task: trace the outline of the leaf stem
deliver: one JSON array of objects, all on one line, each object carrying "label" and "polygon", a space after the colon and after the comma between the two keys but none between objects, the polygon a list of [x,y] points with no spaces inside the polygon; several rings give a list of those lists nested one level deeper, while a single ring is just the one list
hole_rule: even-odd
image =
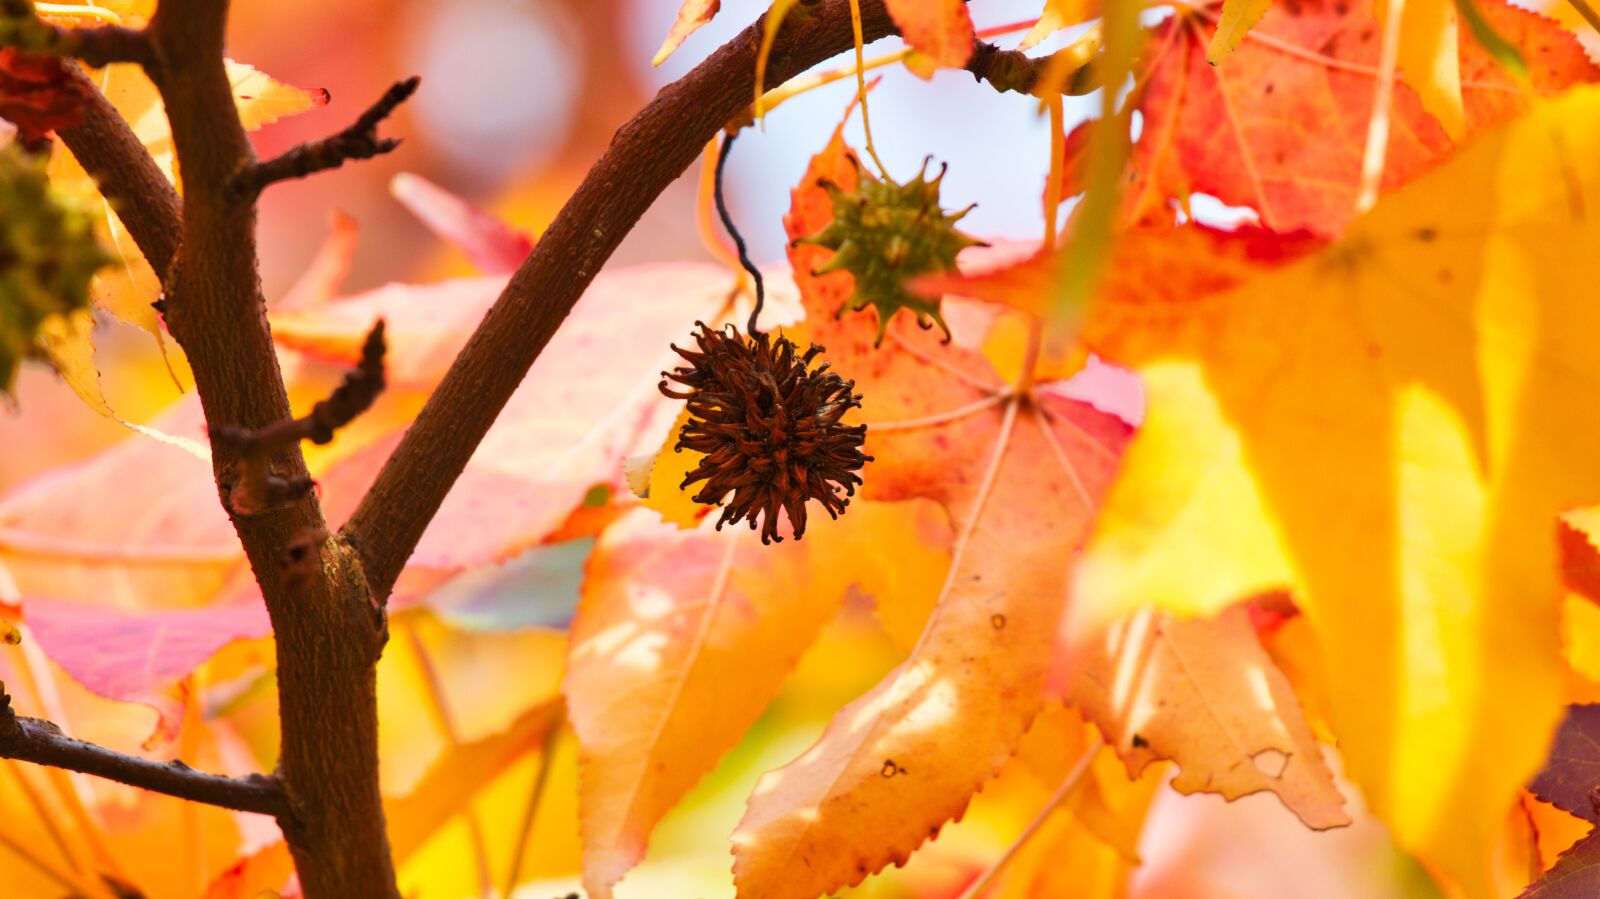
[{"label": "leaf stem", "polygon": [[727,242],[716,233],[715,195],[719,153],[720,134],[707,143],[699,175],[696,205],[696,223],[702,245],[711,256],[728,267],[736,276],[736,293],[749,288],[749,277],[742,264]]},{"label": "leaf stem", "polygon": [[[422,675],[428,707],[438,729],[451,749],[459,748],[462,743],[457,725],[448,703],[438,671],[414,624],[407,623],[398,627],[403,633]],[[461,815],[466,823],[480,882],[479,895],[488,896],[494,883],[483,828],[471,801],[467,800]]]},{"label": "leaf stem", "polygon": [[1050,155],[1046,188],[1044,199],[1044,217],[1045,229],[1041,245],[1041,253],[1047,253],[1054,249],[1058,234],[1058,218],[1064,188],[1065,146],[1064,117],[1064,102],[1060,94],[1052,92],[1045,101],[1048,112],[1050,125]]},{"label": "leaf stem", "polygon": [[1586,0],[1567,0],[1573,8],[1596,32],[1600,32],[1600,13]]},{"label": "leaf stem", "polygon": [[1055,792],[1018,837],[994,863],[960,895],[957,899],[976,899],[1004,869],[1037,832],[1070,796],[1087,771],[1095,756],[1104,745],[1103,737],[1097,735],[1074,765]]},{"label": "leaf stem", "polygon": [[536,823],[538,810],[542,802],[550,778],[551,758],[565,717],[564,709],[558,709],[556,716],[548,726],[528,800],[518,827],[517,836],[513,844],[505,881],[500,896],[511,897],[520,878],[522,859]]},{"label": "leaf stem", "polygon": [[889,180],[887,170],[876,150],[869,117],[867,92],[865,80],[864,43],[861,14],[859,0],[849,0],[854,47],[857,88],[857,97],[861,110],[866,150],[884,179]]}]

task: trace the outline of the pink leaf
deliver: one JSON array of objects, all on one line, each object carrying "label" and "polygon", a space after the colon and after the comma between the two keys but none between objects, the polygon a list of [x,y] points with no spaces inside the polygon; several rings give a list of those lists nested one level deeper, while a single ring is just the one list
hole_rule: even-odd
[{"label": "pink leaf", "polygon": [[173,687],[233,640],[266,637],[272,630],[265,608],[259,603],[132,614],[101,606],[25,595],[23,602],[24,617],[37,641],[48,656],[88,689],[109,699],[147,704],[158,710],[159,720],[152,743],[173,738],[181,721],[181,702],[173,696]]},{"label": "pink leaf", "polygon": [[502,274],[516,270],[533,247],[533,241],[525,234],[417,174],[401,173],[390,181],[390,193],[439,237],[464,252],[475,266],[484,274]]}]

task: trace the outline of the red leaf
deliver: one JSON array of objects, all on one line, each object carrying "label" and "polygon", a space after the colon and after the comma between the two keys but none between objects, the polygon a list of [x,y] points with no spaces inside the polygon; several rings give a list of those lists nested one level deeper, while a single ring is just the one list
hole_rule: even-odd
[{"label": "red leaf", "polygon": [[84,98],[78,80],[72,78],[70,68],[74,63],[55,56],[27,54],[12,48],[0,49],[0,116],[18,126],[18,138],[25,144],[35,144],[49,133],[75,124],[81,116]]},{"label": "red leaf", "polygon": [[1574,815],[1600,824],[1600,813],[1596,801],[1596,790],[1600,788],[1600,705],[1574,705],[1569,707],[1567,716],[1558,731],[1546,765],[1528,787],[1538,798]]},{"label": "red leaf", "polygon": [[1600,833],[1591,832],[1561,856],[1555,865],[1541,878],[1520,894],[1519,899],[1591,899],[1600,893]]},{"label": "red leaf", "polygon": [[[1326,235],[1338,235],[1351,220],[1374,93],[1380,38],[1370,4],[1328,0],[1305,0],[1292,4],[1274,4],[1223,66],[1210,66],[1205,59],[1217,7],[1171,17],[1150,32],[1151,68],[1141,103],[1145,129],[1132,158],[1143,188],[1130,194],[1136,220],[1191,191],[1214,195],[1229,204],[1256,208],[1264,225],[1277,230],[1311,229]],[[1576,38],[1552,20],[1493,0],[1477,4],[1494,29],[1524,51],[1534,89],[1543,94],[1600,77]],[[1441,125],[1424,111],[1415,92],[1403,83],[1397,83],[1383,187],[1391,190],[1421,174],[1455,148]],[[1460,66],[1469,135],[1526,108],[1523,93],[1475,41],[1461,41]]]}]

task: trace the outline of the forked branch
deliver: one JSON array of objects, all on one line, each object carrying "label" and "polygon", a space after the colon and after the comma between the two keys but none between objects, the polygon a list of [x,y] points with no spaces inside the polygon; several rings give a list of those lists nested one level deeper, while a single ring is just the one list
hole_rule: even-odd
[{"label": "forked branch", "polygon": [[378,138],[377,126],[415,92],[420,83],[420,77],[414,76],[390,86],[383,96],[346,129],[330,137],[302,144],[268,161],[251,165],[234,180],[233,189],[236,195],[253,197],[271,183],[302,178],[314,173],[340,167],[345,161],[367,159],[392,151],[402,142],[395,138]]},{"label": "forked branch", "polygon": [[237,452],[242,461],[242,474],[227,498],[229,509],[236,515],[256,515],[303,497],[314,486],[309,476],[281,477],[271,473],[271,460],[289,446],[306,439],[320,445],[331,442],[336,432],[369,408],[386,385],[383,360],[385,355],[384,324],[380,319],[372,328],[364,342],[360,363],[343,380],[327,399],[316,403],[308,415],[279,421],[256,430],[225,424],[210,426],[209,433],[214,445],[225,444]]},{"label": "forked branch", "polygon": [[167,795],[225,808],[280,817],[289,815],[288,803],[277,779],[265,775],[231,778],[197,771],[178,761],[160,763],[127,755],[90,743],[66,737],[52,722],[16,716],[4,688],[0,684],[0,757],[35,763],[84,773]]}]

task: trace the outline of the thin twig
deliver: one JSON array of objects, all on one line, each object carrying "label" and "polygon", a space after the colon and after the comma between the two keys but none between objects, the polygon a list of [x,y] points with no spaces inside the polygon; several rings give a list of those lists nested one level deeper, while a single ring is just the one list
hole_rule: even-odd
[{"label": "thin twig", "polygon": [[233,425],[215,425],[208,429],[213,442],[224,444],[235,450],[243,461],[241,477],[228,493],[229,508],[237,515],[255,515],[305,496],[314,485],[309,477],[284,478],[271,473],[272,456],[304,439],[319,444],[330,443],[336,432],[368,408],[385,387],[384,358],[384,321],[378,320],[364,342],[361,360],[327,399],[317,403],[308,415],[274,423],[259,429],[248,429]]},{"label": "thin twig", "polygon": [[235,179],[232,186],[236,197],[258,195],[266,186],[281,181],[302,178],[314,173],[340,167],[348,160],[368,159],[394,150],[402,142],[397,138],[378,138],[377,126],[415,92],[420,83],[420,77],[414,76],[390,86],[383,96],[346,129],[330,137],[301,144],[270,160],[247,167]]},{"label": "thin twig", "polygon": [[0,690],[0,757],[24,761],[89,774],[159,793],[234,810],[284,817],[289,813],[286,799],[276,779],[265,775],[232,778],[199,772],[178,761],[160,763],[125,755],[94,744],[66,737],[53,723],[39,719],[17,717],[11,708],[9,695]]},{"label": "thin twig", "polygon": [[154,61],[148,36],[142,29],[131,29],[116,24],[82,28],[62,28],[43,21],[38,15],[31,0],[0,0],[0,47],[12,47],[25,52],[46,54],[76,58],[96,68],[116,62],[135,63],[148,66]]}]

